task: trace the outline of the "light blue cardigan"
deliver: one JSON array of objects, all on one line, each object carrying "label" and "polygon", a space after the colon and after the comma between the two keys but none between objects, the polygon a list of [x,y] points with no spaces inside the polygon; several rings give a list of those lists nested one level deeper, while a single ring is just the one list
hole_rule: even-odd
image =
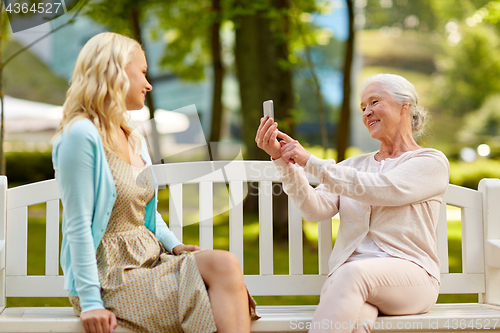
[{"label": "light blue cardigan", "polygon": [[[65,277],[64,286],[72,296],[79,296],[83,313],[90,310],[105,308],[101,297],[96,256],[96,251],[107,226],[116,198],[115,183],[105,155],[101,138],[94,124],[88,118],[76,121],[57,138],[53,144],[52,159],[56,177],[64,208],[62,229],[63,235],[61,254],[61,264]],[[168,251],[172,252],[173,248],[181,243],[168,228],[156,208],[158,188],[155,183],[155,196],[146,207],[145,226],[153,232]],[[144,142],[141,155],[144,160],[151,165],[151,160]]]}]

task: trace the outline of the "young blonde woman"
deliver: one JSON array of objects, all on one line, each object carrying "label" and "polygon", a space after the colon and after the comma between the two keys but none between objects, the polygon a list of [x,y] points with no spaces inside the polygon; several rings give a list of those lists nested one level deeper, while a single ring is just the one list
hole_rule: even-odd
[{"label": "young blonde woman", "polygon": [[229,252],[216,250],[207,252],[196,245],[183,245],[168,228],[156,210],[157,188],[150,170],[151,161],[141,137],[127,123],[126,111],[142,109],[146,95],[153,88],[146,78],[147,66],[145,55],[140,45],[132,39],[112,33],[102,33],[89,40],[79,54],[64,106],[64,115],[53,143],[53,163],[63,203],[63,236],[61,258],[65,279],[65,288],[69,290],[70,299],[75,311],[80,317],[86,332],[106,333],[114,331],[118,324],[139,332],[249,332],[251,316],[255,317],[255,304],[247,292],[237,258]]}]

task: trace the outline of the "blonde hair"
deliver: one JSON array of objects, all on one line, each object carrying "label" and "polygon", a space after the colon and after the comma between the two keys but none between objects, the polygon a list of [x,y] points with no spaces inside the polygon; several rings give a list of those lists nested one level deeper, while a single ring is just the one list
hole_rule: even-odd
[{"label": "blonde hair", "polygon": [[362,91],[369,85],[373,83],[379,83],[385,90],[385,91],[392,95],[393,99],[397,102],[403,104],[409,104],[410,110],[410,118],[413,134],[422,134],[425,126],[425,121],[428,116],[428,111],[423,107],[419,105],[419,97],[413,84],[403,77],[395,74],[375,74],[365,79],[362,86]]},{"label": "blonde hair", "polygon": [[130,38],[114,33],[106,32],[94,36],[84,45],[77,58],[70,86],[66,94],[66,99],[63,105],[63,117],[57,130],[54,139],[75,121],[81,119],[88,119],[92,121],[98,130],[105,147],[115,151],[120,151],[118,143],[118,135],[121,127],[124,131],[134,152],[139,154],[141,146],[141,137],[128,123],[128,118],[126,104],[126,97],[130,86],[130,82],[125,69],[132,60],[135,49],[143,50],[138,42]]}]

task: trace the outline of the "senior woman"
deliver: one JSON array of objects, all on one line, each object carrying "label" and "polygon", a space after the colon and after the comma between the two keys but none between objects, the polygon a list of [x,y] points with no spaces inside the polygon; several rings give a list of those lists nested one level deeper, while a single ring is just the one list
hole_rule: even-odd
[{"label": "senior woman", "polygon": [[[350,158],[337,164],[332,160],[319,159],[306,151],[298,141],[279,131],[273,119],[262,118],[256,137],[257,145],[269,154],[280,171],[285,192],[293,199],[305,218],[315,221],[327,220],[340,212],[340,224],[337,239],[329,261],[330,272],[321,292],[320,301],[311,324],[310,332],[363,332],[370,331],[379,313],[389,315],[399,315],[425,313],[435,304],[439,291],[439,265],[436,247],[436,227],[440,205],[449,181],[449,166],[446,156],[438,150],[419,147],[412,135],[422,129],[426,111],[418,105],[418,96],[413,85],[400,75],[380,74],[368,78],[362,87],[361,104],[363,122],[372,137],[382,142],[378,151]],[[305,176],[305,172],[315,175],[321,182],[316,188],[310,186]]]}]

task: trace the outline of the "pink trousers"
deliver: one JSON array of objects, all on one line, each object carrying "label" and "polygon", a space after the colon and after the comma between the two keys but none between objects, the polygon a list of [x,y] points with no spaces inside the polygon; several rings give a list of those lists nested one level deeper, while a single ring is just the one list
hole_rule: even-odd
[{"label": "pink trousers", "polygon": [[313,318],[310,328],[309,333],[344,332],[370,332],[376,320],[379,313],[387,315],[400,315],[424,313],[430,310],[435,303],[439,293],[439,283],[421,267],[409,261],[396,258],[375,258],[348,262],[337,269],[325,282],[322,288],[319,304]]}]

